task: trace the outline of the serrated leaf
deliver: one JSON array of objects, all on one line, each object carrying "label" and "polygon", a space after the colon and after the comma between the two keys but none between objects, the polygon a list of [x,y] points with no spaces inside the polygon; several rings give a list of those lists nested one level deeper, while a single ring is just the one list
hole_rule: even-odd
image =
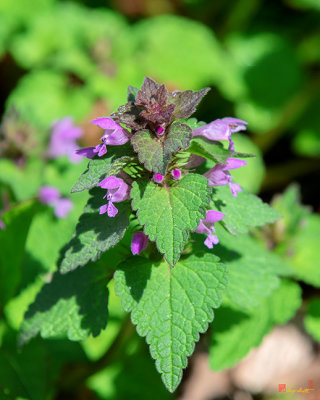
[{"label": "serrated leaf", "polygon": [[279,288],[274,291],[271,296],[267,298],[257,307],[245,311],[238,306],[231,302],[225,302],[216,312],[216,317],[212,328],[213,332],[210,348],[209,359],[210,365],[213,370],[221,370],[232,367],[248,353],[250,349],[259,345],[264,337],[272,328],[275,324],[283,324],[292,318],[302,302],[300,286],[296,283],[291,281],[283,280]]},{"label": "serrated leaf", "polygon": [[96,157],[89,161],[86,171],[80,176],[78,180],[71,189],[71,193],[74,193],[93,188],[103,179],[109,174],[114,174],[119,172],[119,167],[126,164],[128,162],[132,161],[132,157],[133,153],[129,144],[119,146],[108,146],[108,151],[106,155],[102,157]]},{"label": "serrated leaf", "polygon": [[319,342],[320,342],[320,299],[318,298],[314,298],[316,299],[311,300],[309,304],[308,305],[304,322],[307,332],[311,334],[314,339]]},{"label": "serrated leaf", "polygon": [[210,88],[205,88],[199,91],[186,90],[188,91],[170,93],[168,99],[169,102],[175,105],[175,108],[173,112],[173,117],[176,119],[188,118],[190,116],[196,111],[196,107],[200,102],[205,95],[209,92]]},{"label": "serrated leaf", "polygon": [[54,274],[51,282],[44,285],[34,302],[29,308],[25,316],[25,319],[21,326],[21,330],[19,340],[20,344],[24,344],[39,333],[42,338],[56,337],[63,335],[67,335],[70,340],[82,340],[90,335],[96,336],[106,327],[108,312],[107,313],[108,297],[107,283],[109,279],[104,268],[96,263],[77,270],[65,275],[61,275],[58,271]]},{"label": "serrated leaf", "polygon": [[185,124],[178,122],[176,122],[171,125],[168,133],[164,141],[162,141],[155,136],[152,132],[146,129],[137,132],[131,140],[134,149],[138,154],[140,162],[144,164],[145,168],[156,173],[164,175],[173,153],[174,153],[187,148],[190,142],[192,133],[190,128]]},{"label": "serrated leaf", "polygon": [[226,186],[218,186],[214,188],[213,200],[218,210],[224,213],[223,223],[230,233],[234,234],[234,235],[248,232],[249,228],[261,226],[275,221],[281,217],[278,211],[277,211],[264,202],[258,197],[248,193],[244,190],[238,194],[238,197],[234,197],[230,191],[229,186],[225,185]]},{"label": "serrated leaf", "polygon": [[89,261],[95,261],[99,258],[101,254],[117,244],[122,238],[129,224],[129,216],[130,207],[128,203],[117,203],[118,212],[116,216],[111,218],[105,214],[99,215],[99,208],[106,202],[103,198],[103,191],[97,188],[91,190],[91,195],[76,227],[76,233],[69,243],[62,249],[62,253],[59,261],[60,271],[64,273],[74,270],[80,266],[84,266]]},{"label": "serrated leaf", "polygon": [[205,217],[205,208],[208,204],[208,197],[210,193],[210,189],[207,184],[207,180],[203,176],[194,174],[189,174],[182,179],[175,187],[165,187],[159,186],[151,182],[142,181],[138,182],[133,182],[131,193],[133,210],[137,210],[137,216],[141,225],[144,225],[144,230],[151,240],[156,242],[158,248],[170,265],[174,266],[178,260],[188,238],[189,231],[195,230],[199,223],[200,219]]},{"label": "serrated leaf", "polygon": [[248,235],[233,236],[217,223],[216,230],[220,243],[214,249],[214,253],[227,265],[229,272],[228,287],[226,293],[233,303],[244,309],[257,306],[279,286],[280,281],[278,276],[291,276],[295,273],[284,260],[275,254],[269,251]]},{"label": "serrated leaf", "polygon": [[168,92],[164,85],[159,85],[154,81],[148,77],[144,79],[143,84],[141,88],[137,93],[136,100],[135,104],[144,108],[140,115],[147,120],[157,125],[162,124],[169,124],[171,120],[172,113],[175,107],[173,104],[168,103]]},{"label": "serrated leaf", "polygon": [[225,164],[228,158],[241,158],[254,157],[253,155],[249,154],[234,152],[224,148],[221,142],[216,141],[212,141],[204,137],[194,137],[190,143],[190,145],[187,151],[192,154],[198,155],[216,163]]},{"label": "serrated leaf", "polygon": [[155,136],[152,132],[147,129],[143,129],[135,133],[131,140],[132,145],[135,152],[137,152],[139,160],[145,167],[147,170],[152,171],[156,173],[165,174],[166,167],[169,160],[164,158],[163,149],[163,145]]},{"label": "serrated leaf", "polygon": [[219,259],[212,255],[207,254],[200,258],[192,256],[179,262],[174,269],[169,270],[166,263],[153,264],[148,260],[139,257],[133,258],[120,265],[114,276],[116,294],[122,297],[122,305],[127,312],[132,312],[131,317],[133,323],[137,325],[138,335],[145,336],[152,356],[156,361],[156,368],[162,375],[163,382],[170,392],[174,391],[180,382],[182,375],[182,369],[187,366],[187,357],[192,354],[195,342],[199,340],[199,334],[206,331],[209,323],[213,318],[213,308],[219,307],[221,303],[221,294],[226,286],[226,270],[223,264],[218,263]]}]

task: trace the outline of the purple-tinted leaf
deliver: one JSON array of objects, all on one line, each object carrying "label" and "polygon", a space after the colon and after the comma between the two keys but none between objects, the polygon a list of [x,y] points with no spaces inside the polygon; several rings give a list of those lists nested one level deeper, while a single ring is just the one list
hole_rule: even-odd
[{"label": "purple-tinted leaf", "polygon": [[144,164],[145,168],[155,173],[165,175],[168,164],[171,160],[172,154],[188,147],[191,139],[192,131],[186,124],[184,124],[177,122],[172,124],[166,137],[162,140],[158,139],[152,132],[146,129],[137,132],[133,137],[131,141],[134,149],[138,154],[139,161]]},{"label": "purple-tinted leaf", "polygon": [[202,99],[208,92],[211,88],[206,88],[196,92],[189,90],[182,92],[178,92],[170,93],[168,99],[170,103],[176,105],[172,116],[176,119],[187,118],[193,114],[196,110],[196,106],[199,104]]}]

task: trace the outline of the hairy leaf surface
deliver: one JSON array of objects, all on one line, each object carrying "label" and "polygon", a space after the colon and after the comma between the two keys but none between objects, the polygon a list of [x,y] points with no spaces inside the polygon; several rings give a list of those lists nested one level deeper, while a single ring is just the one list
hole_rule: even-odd
[{"label": "hairy leaf surface", "polygon": [[193,256],[180,261],[173,270],[164,262],[157,264],[152,264],[149,260],[139,257],[133,258],[120,265],[114,276],[116,282],[115,291],[122,299],[122,303],[125,310],[132,313],[131,318],[141,336],[145,336],[152,356],[156,361],[157,370],[162,374],[163,381],[169,391],[174,391],[182,378],[182,369],[187,366],[187,357],[192,354],[195,342],[199,340],[199,334],[207,331],[208,323],[213,320],[213,308],[219,307],[221,303],[221,295],[226,286],[226,270],[217,257],[207,254],[200,258]]},{"label": "hairy leaf surface", "polygon": [[275,221],[282,216],[274,209],[255,195],[250,194],[245,191],[238,193],[238,197],[233,196],[228,186],[224,186],[218,186],[214,188],[213,200],[218,210],[224,213],[223,223],[230,233],[235,234],[239,234],[248,232],[249,228],[252,227],[262,226]]},{"label": "hairy leaf surface", "polygon": [[210,190],[207,184],[207,180],[202,176],[194,174],[189,174],[182,179],[175,187],[165,187],[159,186],[151,182],[142,181],[133,183],[131,193],[133,210],[137,210],[138,219],[141,225],[144,225],[144,230],[151,240],[156,242],[158,248],[170,265],[174,266],[178,260],[188,238],[189,231],[195,230],[199,223],[200,219],[205,217],[205,208],[208,204],[208,198]]},{"label": "hairy leaf surface", "polygon": [[216,231],[219,238],[220,242],[214,249],[214,253],[222,259],[228,268],[229,272],[229,283],[226,293],[233,303],[244,309],[256,306],[267,297],[279,286],[280,281],[278,276],[293,276],[294,272],[288,263],[274,253],[269,251],[248,235],[244,235],[234,236],[227,232],[223,227],[216,223]]},{"label": "hairy leaf surface", "polygon": [[144,164],[145,168],[152,172],[164,175],[173,153],[186,149],[189,145],[191,138],[191,129],[188,125],[177,122],[171,125],[168,133],[164,141],[162,141],[154,134],[147,129],[139,131],[135,134],[131,140],[134,149],[138,154],[140,162]]},{"label": "hairy leaf surface", "polygon": [[89,161],[86,171],[80,176],[78,180],[71,189],[71,193],[79,192],[84,190],[93,188],[103,179],[108,175],[116,174],[126,165],[133,159],[134,154],[129,144],[126,144],[121,146],[108,146],[108,151],[106,155],[102,157],[97,156],[93,159]]},{"label": "hairy leaf surface", "polygon": [[85,338],[91,334],[96,337],[105,326],[107,322],[108,291],[106,286],[108,279],[105,269],[96,263],[77,270],[65,275],[61,275],[58,271],[54,274],[51,282],[44,285],[41,291],[25,315],[25,319],[21,327],[20,339],[19,340],[21,344],[25,343],[35,336],[40,333],[43,338],[54,337],[62,335],[67,335],[70,340],[80,340]]},{"label": "hairy leaf surface", "polygon": [[205,95],[209,92],[210,88],[205,88],[197,92],[190,90],[181,92],[171,93],[169,95],[169,102],[175,105],[175,108],[173,112],[173,117],[176,119],[188,118],[191,115],[196,111],[196,107],[200,102]]},{"label": "hairy leaf surface", "polygon": [[105,214],[99,215],[99,208],[107,201],[103,198],[104,192],[99,188],[91,190],[92,195],[89,199],[76,227],[76,233],[69,243],[62,249],[62,254],[59,261],[60,271],[66,273],[86,264],[89,261],[95,261],[99,258],[101,254],[118,243],[122,238],[129,224],[129,213],[130,207],[128,203],[117,203],[118,213],[115,217],[111,218]]}]

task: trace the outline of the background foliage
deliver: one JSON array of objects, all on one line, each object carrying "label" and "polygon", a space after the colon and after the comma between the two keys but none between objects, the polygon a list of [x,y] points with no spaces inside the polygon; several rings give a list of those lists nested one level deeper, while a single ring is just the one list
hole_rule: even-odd
[{"label": "background foliage", "polygon": [[[55,219],[52,208],[41,205],[36,199],[39,187],[45,184],[57,187],[64,196],[68,196],[75,180],[85,168],[86,160],[74,165],[65,157],[49,160],[46,154],[54,120],[70,115],[85,130],[80,145],[96,145],[100,132],[88,122],[95,117],[107,115],[124,102],[128,84],[140,86],[145,75],[163,82],[172,90],[212,88],[196,113],[196,118],[209,122],[219,117],[232,116],[249,121],[249,133],[234,137],[237,150],[257,155],[248,161],[248,167],[235,171],[233,175],[244,188],[268,201],[283,215],[283,219],[255,232],[254,237],[240,236],[235,238],[225,232],[220,231],[221,242],[216,251],[217,256],[226,255],[227,247],[246,249],[241,259],[230,256],[227,264],[231,271],[226,300],[216,312],[214,329],[208,335],[211,368],[218,370],[232,366],[258,344],[274,325],[284,323],[291,319],[302,304],[305,328],[318,342],[320,337],[319,293],[320,279],[318,252],[320,232],[319,197],[316,191],[320,176],[320,30],[320,9],[318,0],[284,0],[276,2],[239,0],[213,2],[208,0],[160,1],[135,0],[107,1],[102,0],[69,2],[54,0],[1,0],[0,5],[0,69],[2,84],[0,107],[2,119],[0,137],[0,218],[7,227],[0,234],[0,399],[77,399],[178,398],[164,390],[143,341],[137,336],[114,291],[113,283],[108,284],[114,266],[127,256],[125,246],[131,239],[127,233],[118,246],[96,262],[61,278],[55,271],[60,249],[69,241],[87,197],[83,192],[72,195],[74,207],[66,219]],[[41,336],[17,350],[17,338],[24,314],[44,283],[53,282],[59,295],[53,307],[37,313],[31,308],[28,312]],[[81,290],[81,281],[91,282],[93,267],[97,275],[106,265],[107,259],[110,277],[103,275],[98,289],[94,281],[94,294],[86,292],[79,299],[72,291]],[[109,293],[109,313],[100,320],[93,315],[84,317],[86,302],[101,300],[102,307]],[[73,332],[64,322],[66,314],[76,328]],[[55,321],[53,334],[46,325],[45,321]],[[119,270],[117,285],[120,292],[123,270]],[[128,295],[126,309],[134,307]],[[243,291],[236,290],[239,280],[243,283]],[[267,262],[269,269],[258,268]],[[47,296],[44,289],[39,296]]]}]

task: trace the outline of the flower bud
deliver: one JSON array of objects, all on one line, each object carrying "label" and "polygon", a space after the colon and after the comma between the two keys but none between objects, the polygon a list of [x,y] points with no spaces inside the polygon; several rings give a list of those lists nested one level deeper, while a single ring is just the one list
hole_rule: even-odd
[{"label": "flower bud", "polygon": [[153,178],[156,183],[162,183],[164,179],[164,176],[160,174],[155,174],[154,173]]},{"label": "flower bud", "polygon": [[132,238],[131,245],[131,250],[133,255],[135,255],[139,254],[144,250],[147,248],[149,241],[148,236],[143,233],[144,232],[139,231],[137,232],[135,232]]},{"label": "flower bud", "polygon": [[172,174],[173,179],[178,180],[181,178],[181,170],[176,168],[177,169],[173,169],[171,172],[171,176]]},{"label": "flower bud", "polygon": [[163,135],[165,130],[163,126],[159,125],[160,126],[157,126],[155,130],[158,136],[162,136]]}]

